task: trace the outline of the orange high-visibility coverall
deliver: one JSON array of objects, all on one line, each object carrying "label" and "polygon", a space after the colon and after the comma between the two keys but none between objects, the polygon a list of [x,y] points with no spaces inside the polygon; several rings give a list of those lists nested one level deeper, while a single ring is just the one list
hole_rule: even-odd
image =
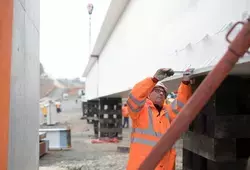
[{"label": "orange high-visibility coverall", "polygon": [[123,106],[122,109],[122,113],[123,117],[129,117],[128,109],[127,106]]},{"label": "orange high-visibility coverall", "polygon": [[[170,123],[176,116],[191,95],[191,86],[181,83],[178,89],[178,93],[177,97],[171,104],[171,106],[165,103],[160,113],[157,110],[152,102],[147,98],[155,86],[156,84],[151,78],[147,78],[142,81],[136,84],[129,95],[127,103],[130,116],[132,120],[132,128],[130,150],[129,159],[127,167],[127,170],[137,170],[139,166],[146,157],[149,154],[153,147],[170,126]],[[173,170],[175,166],[176,151],[173,149],[168,152],[160,162],[156,168],[156,170]]]}]

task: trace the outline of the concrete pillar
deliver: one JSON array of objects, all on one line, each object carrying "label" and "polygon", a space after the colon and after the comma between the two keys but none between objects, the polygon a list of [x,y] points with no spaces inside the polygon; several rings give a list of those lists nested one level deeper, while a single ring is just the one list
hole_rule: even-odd
[{"label": "concrete pillar", "polygon": [[1,111],[0,126],[1,131],[0,136],[0,170],[34,170],[38,169],[39,161],[39,136],[38,132],[39,126],[39,73],[40,66],[39,61],[39,0],[0,0],[0,80],[1,84],[0,89],[0,109]]},{"label": "concrete pillar", "polygon": [[[250,131],[249,127],[250,121],[250,88],[250,78],[237,76],[229,76],[222,84],[215,93],[193,122],[189,128],[189,130],[183,137],[183,169],[198,170],[246,170],[247,162],[250,155]],[[198,77],[195,81],[196,85],[193,85],[193,89],[195,90],[203,79],[205,77]]]}]

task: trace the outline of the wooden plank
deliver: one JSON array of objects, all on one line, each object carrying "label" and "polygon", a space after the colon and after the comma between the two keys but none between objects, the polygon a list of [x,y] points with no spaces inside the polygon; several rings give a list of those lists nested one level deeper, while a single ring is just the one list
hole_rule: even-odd
[{"label": "wooden plank", "polygon": [[121,115],[122,114],[120,109],[118,110],[114,110],[100,111],[99,114],[100,115],[106,114],[111,115]]},{"label": "wooden plank", "polygon": [[197,116],[197,117],[190,126],[189,130],[193,132],[194,132],[218,139],[229,138],[250,138],[250,129],[248,128],[250,123],[250,115],[225,115],[221,116],[205,115],[201,113],[201,114]]},{"label": "wooden plank", "polygon": [[[191,131],[206,135],[215,138],[249,138],[250,134],[247,127],[250,122],[249,115],[250,117],[250,102],[249,98],[250,94],[250,77],[230,76],[225,79],[222,84],[208,102],[194,121],[190,127]],[[204,77],[200,76],[195,79],[195,84],[192,85],[193,91],[197,88]]]},{"label": "wooden plank", "polygon": [[118,121],[115,123],[106,123],[104,124],[100,123],[99,126],[101,128],[121,128],[122,126],[122,121]]},{"label": "wooden plank", "polygon": [[207,159],[204,158],[196,154],[193,154],[192,157],[192,164],[193,162],[192,166],[192,170],[205,170],[207,165]]},{"label": "wooden plank", "polygon": [[192,152],[185,149],[183,149],[183,170],[248,170],[249,167],[247,167],[248,165],[248,159],[241,159],[233,161],[223,162],[216,162],[203,158]]},{"label": "wooden plank", "polygon": [[[240,115],[244,114],[249,115],[250,109],[250,99],[249,101],[250,90],[249,85],[250,87],[250,77],[232,76],[228,76],[230,77],[227,77],[216,91],[204,108],[202,109],[201,113],[203,113],[207,115],[218,115],[216,116],[223,115]],[[195,83],[191,85],[194,92],[200,84],[204,78],[205,77],[197,77],[196,79],[195,77]]]},{"label": "wooden plank", "polygon": [[238,160],[234,162],[219,162],[207,161],[207,170],[249,170],[249,168],[247,168],[247,166],[248,160],[246,159],[241,159],[243,160]]},{"label": "wooden plank", "polygon": [[216,92],[216,97],[214,105],[215,108],[216,106],[216,114],[217,116],[224,115],[249,115],[250,111],[250,107],[249,106],[250,102],[249,98],[250,92],[249,85],[250,87],[250,79],[249,77],[231,76],[230,75],[223,83]]},{"label": "wooden plank", "polygon": [[225,161],[235,161],[236,159],[236,139],[218,139],[210,138],[204,135],[197,134],[189,131],[183,135],[183,148],[184,148],[190,151],[207,159],[220,162]]},{"label": "wooden plank", "polygon": [[207,116],[201,113],[201,114],[198,115],[195,119],[192,124],[192,128],[191,132],[192,131],[199,134],[206,134],[206,120]]},{"label": "wooden plank", "polygon": [[112,132],[116,133],[114,132],[121,133],[122,133],[122,128],[100,128],[99,131],[105,133],[111,133],[109,132],[114,133]]},{"label": "wooden plank", "polygon": [[184,149],[183,150],[183,169],[190,170],[206,170],[207,164],[207,159],[204,158],[196,154],[195,154],[188,150]]},{"label": "wooden plank", "polygon": [[99,119],[100,124],[111,124],[118,123],[122,123],[122,119]]},{"label": "wooden plank", "polygon": [[193,165],[192,156],[194,154],[192,152],[186,149],[183,149],[183,170],[194,170],[192,169]]},{"label": "wooden plank", "polygon": [[207,129],[207,135],[211,137],[219,139],[226,138],[250,138],[250,127],[249,129],[250,121],[250,115],[234,115],[230,116],[222,116],[210,117],[209,120],[208,118],[206,123]]},{"label": "wooden plank", "polygon": [[0,127],[1,131],[0,150],[0,169],[3,170],[7,170],[8,168],[8,155],[9,131],[10,125],[9,127],[10,97],[10,88],[11,70],[11,66],[12,44],[12,38],[13,10],[13,0],[0,0],[0,55],[1,59],[0,66],[0,75],[1,85],[0,92],[1,96],[0,100],[1,120]]}]

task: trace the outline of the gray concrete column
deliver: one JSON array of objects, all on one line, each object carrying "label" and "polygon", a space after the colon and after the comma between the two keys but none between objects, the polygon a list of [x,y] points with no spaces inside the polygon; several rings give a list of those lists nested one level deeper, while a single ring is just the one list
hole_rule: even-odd
[{"label": "gray concrete column", "polygon": [[0,100],[1,118],[0,128],[2,132],[0,134],[0,170],[34,170],[38,169],[39,161],[39,137],[38,133],[39,125],[39,68],[40,70],[39,58],[39,0],[2,0],[0,7],[0,66],[0,78],[1,86],[0,90],[1,98]]}]

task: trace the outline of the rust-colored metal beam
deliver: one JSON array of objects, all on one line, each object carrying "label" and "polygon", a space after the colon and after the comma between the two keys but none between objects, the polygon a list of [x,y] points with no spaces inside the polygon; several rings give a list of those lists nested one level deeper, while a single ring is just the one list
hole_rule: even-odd
[{"label": "rust-colored metal beam", "polygon": [[0,0],[0,82],[1,80],[0,92],[1,96],[0,101],[0,107],[1,113],[0,128],[1,132],[0,137],[0,170],[7,170],[8,168],[8,160],[9,138],[9,132],[10,102],[10,97],[11,75],[11,66],[12,44],[12,39],[13,11],[13,0]]},{"label": "rust-colored metal beam", "polygon": [[[153,148],[151,152],[142,163],[139,168],[139,170],[153,170],[158,164],[163,157],[169,150],[178,139],[181,135],[181,134],[187,130],[189,125],[194,119],[204,106],[232,69],[239,59],[241,57],[245,54],[250,46],[250,21],[249,18],[247,22],[237,22],[231,29],[228,33],[226,37],[227,41],[231,43],[227,51],[222,58],[214,68],[207,76],[194,93],[177,117],[173,122],[170,127],[154,148]],[[243,24],[243,27],[234,40],[230,42],[228,38],[233,29],[239,24]]]}]

